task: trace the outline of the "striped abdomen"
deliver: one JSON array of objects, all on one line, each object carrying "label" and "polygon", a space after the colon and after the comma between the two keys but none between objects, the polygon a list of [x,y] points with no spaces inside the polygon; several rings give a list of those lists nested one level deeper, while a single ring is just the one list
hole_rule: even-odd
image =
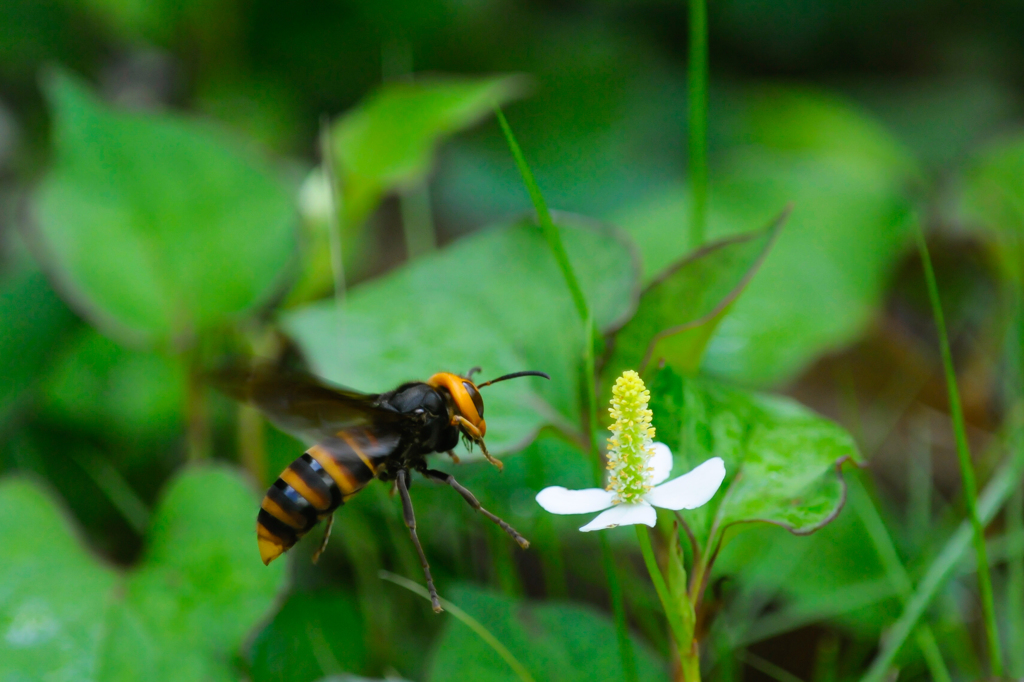
[{"label": "striped abdomen", "polygon": [[396,443],[396,438],[378,439],[368,432],[354,429],[340,433],[337,437],[311,447],[285,470],[269,489],[263,499],[257,521],[258,544],[263,563],[268,564],[289,549],[321,520],[326,518],[374,478],[378,467]]}]

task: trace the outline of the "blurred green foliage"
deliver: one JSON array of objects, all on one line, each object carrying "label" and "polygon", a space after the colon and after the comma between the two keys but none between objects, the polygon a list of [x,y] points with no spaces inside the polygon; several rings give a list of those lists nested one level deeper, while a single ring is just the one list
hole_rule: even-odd
[{"label": "blurred green foliage", "polygon": [[[938,567],[951,573],[924,611],[954,680],[978,679],[984,670],[972,563],[944,552],[963,514],[932,324],[908,230],[923,225],[933,248],[981,484],[995,469],[1003,500],[1015,484],[997,464],[1014,446],[1024,323],[1024,147],[1021,142],[1024,14],[1015,3],[710,2],[711,59],[709,244],[690,244],[686,154],[686,3],[343,2],[334,5],[100,0],[8,1],[0,14],[0,679],[341,680],[350,674],[392,679],[514,679],[508,665],[468,628],[379,578],[380,569],[422,579],[396,501],[375,484],[339,512],[332,542],[318,567],[308,565],[318,531],[269,569],[260,565],[252,531],[259,491],[304,447],[201,387],[197,376],[227,348],[272,355],[283,329],[315,372],[356,389],[375,392],[443,370],[547,370],[553,381],[521,380],[486,389],[488,443],[505,461],[502,475],[464,451],[458,479],[533,542],[523,553],[447,488],[417,479],[413,492],[421,536],[441,592],[495,634],[538,679],[619,679],[621,667],[599,546],[575,518],[544,515],[532,498],[544,486],[593,487],[582,358],[585,335],[554,259],[527,212],[529,200],[491,111],[502,104],[548,202],[555,218],[602,335],[597,344],[599,412],[615,375],[646,360],[659,438],[674,447],[677,475],[712,454],[725,457],[729,479],[711,505],[680,515],[700,539],[729,525],[698,619],[705,677],[717,680],[769,679],[750,653],[806,680],[858,680],[904,607],[865,508],[877,513],[915,591]],[[640,679],[667,679],[676,673],[662,613],[629,529],[608,530]],[[1003,516],[988,527],[1001,628],[1009,651],[1023,650],[1014,582],[1024,569],[1020,520]],[[333,254],[318,129],[327,116],[338,192],[341,254]],[[659,518],[656,547],[672,571],[676,541],[692,566],[695,550],[667,512]],[[855,474],[868,494],[837,516],[846,491],[836,465],[847,458],[871,464]],[[926,679],[931,673],[913,642],[895,656],[901,679]],[[332,301],[334,257],[349,274],[345,302]],[[184,467],[186,449],[218,461]]]}]

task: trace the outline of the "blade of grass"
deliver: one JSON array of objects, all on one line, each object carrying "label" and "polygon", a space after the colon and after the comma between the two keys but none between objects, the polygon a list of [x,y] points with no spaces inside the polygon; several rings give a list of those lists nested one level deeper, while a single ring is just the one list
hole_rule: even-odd
[{"label": "blade of grass", "polygon": [[1009,606],[1007,613],[1009,648],[1009,672],[1013,678],[1024,679],[1024,543],[1019,543],[1020,538],[1024,535],[1024,491],[1019,484],[1012,496],[1007,509],[1007,532],[1018,539],[1018,543],[1009,561],[1009,572],[1006,598]]},{"label": "blade of grass", "polygon": [[[912,583],[894,545],[891,537],[877,509],[864,488],[859,476],[854,475],[849,477],[848,488],[849,499],[867,531],[889,579],[905,606],[912,593]],[[927,623],[920,624],[915,632],[916,640],[931,674],[932,679],[938,682],[951,682],[951,677],[940,652],[933,632]]]},{"label": "blade of grass", "polygon": [[747,650],[742,650],[737,654],[741,661],[777,681],[778,682],[803,682],[800,678],[787,671],[775,664]]},{"label": "blade of grass", "polygon": [[522,151],[501,109],[496,107],[496,115],[536,211],[539,224],[547,242],[561,270],[571,294],[580,319],[586,322],[592,319],[584,294],[570,262],[559,233],[552,220],[548,207],[527,163]]},{"label": "blade of grass", "polygon": [[921,224],[917,223],[915,232],[934,318],[937,329],[949,397],[950,409],[955,435],[956,447],[962,479],[964,499],[973,531],[973,539],[979,567],[977,574],[986,632],[991,675],[1001,678],[1003,669],[994,605],[991,578],[984,540],[984,528],[979,517],[977,499],[975,474],[966,435],[966,429],[953,362],[935,275]]},{"label": "blade of grass", "polygon": [[88,475],[137,534],[144,535],[148,527],[150,519],[150,512],[144,501],[140,498],[125,478],[108,460],[98,453],[75,453],[71,457]]},{"label": "blade of grass", "polygon": [[689,53],[688,76],[689,113],[688,129],[689,172],[693,195],[690,231],[690,249],[696,249],[704,243],[708,189],[707,142],[708,94],[708,40],[706,0],[689,0]]},{"label": "blade of grass", "polygon": [[[478,621],[460,608],[446,599],[440,598],[439,601],[444,609],[474,632],[500,656],[523,682],[536,682],[531,674],[497,638]],[[402,587],[430,601],[430,595],[424,587],[413,581],[381,569],[379,577]]]},{"label": "blade of grass", "polygon": [[[894,659],[928,606],[953,572],[971,544],[974,524],[966,519],[945,544],[940,552],[931,563],[896,623],[890,628],[872,665],[862,678],[860,682],[882,682],[886,677]],[[1012,452],[1010,460],[999,467],[979,498],[977,508],[979,521],[988,524],[1020,484],[1021,477],[1024,473],[1024,451]]]},{"label": "blade of grass", "polygon": [[[603,483],[604,468],[595,433],[597,426],[596,388],[594,347],[597,336],[594,321],[581,286],[570,261],[559,232],[552,219],[549,210],[521,149],[500,107],[495,107],[496,115],[535,209],[540,227],[565,280],[578,314],[584,326],[583,370],[583,387],[586,430],[596,482],[600,488]],[[631,671],[635,671],[635,656],[626,626],[624,602],[612,562],[604,562],[611,597],[622,666],[627,679],[631,679]]]},{"label": "blade of grass", "polygon": [[[1024,530],[1024,491],[1018,483],[1007,511],[1007,534],[1016,545],[1012,548],[1008,563],[1007,602],[1012,607],[1008,609],[1009,665],[1011,676],[1024,680],[1024,605]],[[1005,392],[1009,404],[1015,405],[1014,412],[1019,416],[1024,409],[1024,291],[1019,283],[1010,283],[1009,297],[1012,308],[1011,323],[1007,333],[1006,358],[1008,367]],[[1024,458],[1024,428],[1020,423],[1013,431],[1010,440],[1010,448]],[[1024,245],[1019,245],[1019,252],[1024,254]]]}]

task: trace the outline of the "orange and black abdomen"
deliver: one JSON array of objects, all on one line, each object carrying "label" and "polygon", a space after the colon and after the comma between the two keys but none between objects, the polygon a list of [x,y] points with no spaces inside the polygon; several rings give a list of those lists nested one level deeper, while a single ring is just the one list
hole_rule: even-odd
[{"label": "orange and black abdomen", "polygon": [[360,430],[341,432],[337,437],[311,447],[288,467],[267,491],[257,518],[257,537],[262,560],[266,565],[289,549],[321,520],[326,518],[374,478],[377,468],[384,458],[380,441],[371,434]]}]

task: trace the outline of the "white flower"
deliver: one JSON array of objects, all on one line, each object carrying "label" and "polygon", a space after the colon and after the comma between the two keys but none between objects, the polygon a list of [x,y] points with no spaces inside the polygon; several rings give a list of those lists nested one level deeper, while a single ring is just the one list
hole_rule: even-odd
[{"label": "white flower", "polygon": [[710,501],[721,485],[725,476],[724,461],[718,457],[709,459],[686,474],[666,482],[672,468],[673,458],[669,447],[660,442],[653,444],[654,453],[646,472],[646,482],[651,488],[635,502],[616,502],[616,491],[595,488],[572,491],[559,486],[548,487],[538,493],[536,500],[546,511],[557,514],[577,514],[603,511],[597,517],[579,529],[585,532],[641,523],[653,527],[656,522],[655,507],[673,510],[694,509]]}]

